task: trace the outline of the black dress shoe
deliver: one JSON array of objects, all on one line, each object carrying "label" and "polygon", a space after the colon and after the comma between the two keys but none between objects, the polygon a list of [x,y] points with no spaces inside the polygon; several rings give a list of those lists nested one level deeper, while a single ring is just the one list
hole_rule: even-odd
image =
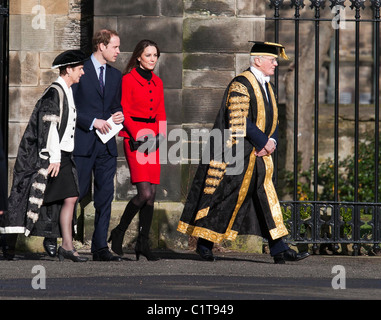
[{"label": "black dress shoe", "polygon": [[210,261],[215,261],[216,259],[213,255],[212,250],[209,249],[201,245],[198,245],[196,249],[196,251],[200,256],[203,260]]},{"label": "black dress shoe", "polygon": [[55,238],[44,238],[43,242],[43,246],[47,254],[51,257],[55,257],[57,253],[57,239]]},{"label": "black dress shoe", "polygon": [[15,258],[15,249],[18,235],[16,234],[2,234],[0,237],[2,246],[2,250],[4,259],[9,260],[18,260],[16,259]]},{"label": "black dress shoe", "polygon": [[287,250],[275,255],[274,258],[274,263],[277,264],[285,264],[285,261],[298,261],[306,258],[310,255],[309,254],[308,252],[298,253],[295,251],[291,249],[289,249]]},{"label": "black dress shoe", "polygon": [[93,253],[93,261],[118,261],[118,262],[122,261],[122,259],[121,257],[112,255],[108,248],[103,248]]},{"label": "black dress shoe", "polygon": [[72,260],[74,262],[84,262],[88,261],[88,259],[87,257],[83,257],[73,254],[77,251],[75,249],[71,250],[66,250],[64,249],[60,246],[58,249],[58,257],[60,261],[63,261],[65,258],[68,259]]}]

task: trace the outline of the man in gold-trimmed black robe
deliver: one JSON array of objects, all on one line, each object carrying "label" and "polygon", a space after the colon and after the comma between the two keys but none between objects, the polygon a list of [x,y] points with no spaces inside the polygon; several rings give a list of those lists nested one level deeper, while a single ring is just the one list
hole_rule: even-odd
[{"label": "man in gold-trimmed black robe", "polygon": [[[213,129],[230,134],[223,134],[223,140],[220,146],[221,155],[216,155],[216,141],[209,141],[208,154],[210,161],[206,162],[204,156],[196,172],[178,227],[178,231],[198,237],[197,251],[205,260],[214,260],[212,249],[214,243],[218,243],[225,239],[234,240],[238,234],[256,234],[268,239],[270,248],[270,253],[274,258],[275,263],[283,263],[287,260],[295,261],[307,257],[308,253],[299,254],[292,250],[283,242],[282,237],[289,233],[283,223],[282,213],[272,179],[273,171],[273,163],[271,155],[276,149],[278,126],[278,112],[275,96],[269,80],[277,65],[278,50],[282,57],[286,57],[282,45],[264,42],[255,42],[251,50],[250,68],[232,80],[225,92],[220,110],[217,116]],[[235,163],[230,162],[232,154],[236,154],[235,159],[243,160],[243,169],[236,172],[230,170]]]}]

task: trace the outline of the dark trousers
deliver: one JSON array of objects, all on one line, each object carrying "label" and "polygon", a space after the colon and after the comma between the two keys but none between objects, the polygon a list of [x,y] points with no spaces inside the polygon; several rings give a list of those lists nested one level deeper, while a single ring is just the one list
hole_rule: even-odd
[{"label": "dark trousers", "polygon": [[111,205],[114,195],[114,178],[116,170],[116,157],[110,155],[106,145],[97,140],[94,152],[88,157],[76,156],[74,159],[77,167],[80,191],[79,202],[85,197],[89,190],[91,185],[91,181],[92,173],[94,176],[94,192],[93,196],[95,211],[94,232],[92,238],[92,243],[91,252],[95,252],[99,250],[107,247],[107,236],[111,212]]}]

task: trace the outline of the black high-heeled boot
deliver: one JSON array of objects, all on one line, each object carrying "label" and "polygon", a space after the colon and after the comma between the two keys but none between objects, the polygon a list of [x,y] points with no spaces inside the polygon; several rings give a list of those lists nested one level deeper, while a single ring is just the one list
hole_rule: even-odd
[{"label": "black high-heeled boot", "polygon": [[139,217],[139,234],[135,248],[136,259],[139,260],[140,255],[143,255],[149,261],[156,261],[160,259],[151,252],[149,244],[149,232],[151,227],[153,215],[154,207],[151,205],[146,205],[140,210]]},{"label": "black high-heeled boot", "polygon": [[119,223],[111,232],[109,237],[108,242],[111,242],[111,247],[112,251],[121,256],[123,255],[122,245],[125,233],[129,225],[139,210],[139,207],[135,205],[131,200],[127,205]]}]

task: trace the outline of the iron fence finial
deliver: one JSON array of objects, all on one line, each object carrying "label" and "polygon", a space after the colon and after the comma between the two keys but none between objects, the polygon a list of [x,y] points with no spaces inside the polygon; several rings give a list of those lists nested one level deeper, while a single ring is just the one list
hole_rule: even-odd
[{"label": "iron fence finial", "polygon": [[361,8],[364,9],[365,7],[364,2],[365,4],[365,0],[350,0],[352,4],[351,4],[350,8],[353,10],[354,9],[360,10]]},{"label": "iron fence finial", "polygon": [[330,0],[331,4],[330,7],[331,9],[337,6],[340,6],[345,7],[344,2],[345,4],[345,0]]},{"label": "iron fence finial", "polygon": [[313,9],[313,8],[318,9],[323,9],[325,8],[325,4],[326,0],[310,0],[311,3],[310,8]]},{"label": "iron fence finial", "polygon": [[305,4],[304,6],[304,0],[291,0],[291,4],[290,5],[292,9],[292,7],[299,8],[304,8]]}]

